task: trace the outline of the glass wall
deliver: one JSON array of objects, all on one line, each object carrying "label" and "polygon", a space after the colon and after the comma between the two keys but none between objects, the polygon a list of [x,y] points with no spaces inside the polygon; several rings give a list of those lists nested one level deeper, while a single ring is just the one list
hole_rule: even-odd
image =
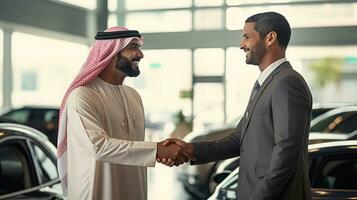
[{"label": "glass wall", "polygon": [[284,15],[287,19],[292,27],[311,27],[332,26],[336,26],[357,25],[357,3],[346,3],[344,4],[333,4],[299,5],[290,5],[268,6],[244,7],[231,7],[227,9],[226,16],[226,23],[227,29],[231,30],[235,30],[242,29],[242,27],[246,18],[254,14],[261,12],[273,11],[278,12]]},{"label": "glass wall", "polygon": [[306,78],[312,92],[315,103],[334,102],[356,102],[357,96],[357,91],[355,87],[357,84],[357,46],[326,46],[324,47],[292,47],[287,51],[287,55],[296,70],[301,72],[305,78]]},{"label": "glass wall", "polygon": [[160,124],[169,122],[173,120],[175,114],[176,114],[181,110],[185,116],[190,116],[192,112],[191,107],[191,99],[182,94],[185,93],[190,93],[192,85],[191,51],[187,49],[172,49],[168,50],[162,49],[164,50],[143,50],[144,57],[140,63],[140,69],[141,73],[139,77],[133,78],[126,78],[125,83],[138,90],[142,98],[147,119],[146,118],[147,123],[155,123]]},{"label": "glass wall", "polygon": [[78,44],[42,37],[16,32],[14,32],[12,36],[12,43],[13,83],[13,88],[12,103],[14,106],[25,105],[60,105],[60,103],[65,91],[84,62],[88,52],[88,47],[84,45]]},{"label": "glass wall", "polygon": [[[203,34],[210,31],[241,30],[247,17],[260,12],[273,11],[279,12],[286,16],[292,28],[303,27],[327,27],[357,26],[357,2],[341,2],[334,0],[323,3],[317,1],[297,0],[288,1],[244,0],[188,0],[178,1],[172,0],[164,1],[154,0],[147,4],[142,0],[125,0],[125,8],[119,9],[121,14],[125,15],[125,26],[145,32],[171,35],[171,32],[192,32],[199,31]],[[245,64],[245,54],[238,48],[239,36],[232,39],[232,47],[218,45],[213,48],[206,48],[194,47],[190,50],[192,54],[192,60],[182,61],[188,65],[183,65],[186,69],[193,68],[193,75],[188,74],[188,76],[197,76],[205,78],[212,76],[218,77],[223,76],[222,82],[198,82],[187,89],[194,91],[193,112],[195,122],[203,124],[218,123],[234,121],[244,112],[252,87],[260,72],[257,67]],[[356,92],[352,90],[352,85],[356,84],[357,77],[355,75],[356,55],[352,52],[357,52],[354,46],[327,46],[323,44],[319,47],[296,47],[290,46],[288,50],[288,58],[296,70],[302,73],[306,79],[313,93],[314,102],[339,101],[349,102],[356,100]],[[109,25],[117,25],[117,3],[109,3],[110,10]],[[144,60],[149,59],[151,51],[158,55],[162,52],[170,51],[166,50],[145,50],[149,53]],[[149,110],[158,106],[151,99],[146,102]],[[170,61],[166,61],[167,65],[178,65]],[[175,110],[174,106],[164,105],[171,110]],[[166,76],[170,76],[172,72],[168,71]],[[330,73],[323,73],[327,71],[333,71]],[[337,62],[339,67],[334,67]],[[186,110],[191,110],[188,105]],[[151,98],[149,94],[146,98]]]},{"label": "glass wall", "polygon": [[164,0],[166,1],[158,0],[150,0],[150,2],[149,4],[147,0],[125,0],[125,8],[128,10],[138,10],[157,9],[161,9],[180,8],[184,8],[191,7],[192,3],[192,0],[178,0],[180,1],[174,0]]},{"label": "glass wall", "polygon": [[143,32],[169,32],[184,31],[188,31],[192,29],[191,17],[192,13],[188,10],[178,10],[176,11],[167,11],[145,12],[138,12],[130,13],[126,15],[126,19],[125,26],[129,27],[132,29],[137,29]]},{"label": "glass wall", "polygon": [[250,95],[250,93],[256,80],[260,73],[260,72],[257,66],[249,65],[245,64],[245,53],[237,47],[232,47],[227,49],[226,80],[227,95],[226,98],[227,118],[227,122],[237,121],[235,120],[243,114],[247,105]]}]

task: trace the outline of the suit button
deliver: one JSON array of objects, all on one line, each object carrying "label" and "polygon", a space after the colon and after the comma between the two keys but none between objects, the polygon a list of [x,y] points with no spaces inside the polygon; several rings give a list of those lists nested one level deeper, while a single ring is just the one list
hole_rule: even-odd
[{"label": "suit button", "polygon": [[241,150],[242,154],[244,151],[244,149],[242,147]]}]

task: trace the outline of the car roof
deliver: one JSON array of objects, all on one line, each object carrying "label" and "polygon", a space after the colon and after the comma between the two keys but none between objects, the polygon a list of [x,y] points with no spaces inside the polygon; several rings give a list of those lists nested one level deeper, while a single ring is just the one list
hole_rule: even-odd
[{"label": "car roof", "polygon": [[[46,135],[39,131],[35,129],[28,126],[19,124],[11,123],[0,123],[0,129],[4,130],[8,130],[20,132],[20,134],[21,134],[34,138],[38,140],[47,140],[48,142],[48,138]],[[0,135],[0,139],[1,138],[2,135]]]}]

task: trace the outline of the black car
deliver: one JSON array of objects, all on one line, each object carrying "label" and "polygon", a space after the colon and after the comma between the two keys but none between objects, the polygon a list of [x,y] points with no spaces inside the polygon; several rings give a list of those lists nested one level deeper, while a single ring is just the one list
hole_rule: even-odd
[{"label": "black car", "polygon": [[[210,191],[212,192],[214,191],[216,186],[220,183],[233,171],[239,166],[239,158],[241,157],[235,157],[233,158],[227,159],[219,162],[215,167],[215,171],[212,175],[209,185],[210,187]],[[357,130],[353,132],[348,134],[325,133],[310,133],[309,136],[309,145],[314,144],[327,142],[338,141],[353,140],[357,140]]]},{"label": "black car", "polygon": [[59,180],[56,165],[56,149],[44,134],[30,127],[18,124],[8,123],[0,123],[0,199],[63,199],[63,194]]},{"label": "black car", "polygon": [[50,141],[56,146],[57,144],[58,121],[59,111],[59,107],[39,106],[22,106],[24,107],[10,108],[6,108],[0,112],[0,117],[12,120],[18,123],[26,125],[34,128],[46,134]]},{"label": "black car", "polygon": [[[349,141],[345,141],[331,142],[309,145],[309,174],[312,190],[313,199],[338,199],[342,200],[346,199],[357,199],[357,140],[353,140]],[[239,168],[236,168],[227,178],[218,185],[213,195],[208,199],[237,199],[236,193],[236,189],[238,185],[238,180]]]}]

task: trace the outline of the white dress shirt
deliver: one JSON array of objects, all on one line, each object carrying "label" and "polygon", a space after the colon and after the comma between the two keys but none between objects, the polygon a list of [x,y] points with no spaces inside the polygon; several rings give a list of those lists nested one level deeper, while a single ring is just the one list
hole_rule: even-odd
[{"label": "white dress shirt", "polygon": [[277,60],[271,64],[264,70],[261,73],[258,78],[259,85],[262,86],[262,85],[268,76],[281,64],[286,61],[288,60],[286,58],[282,58],[278,60]]}]

